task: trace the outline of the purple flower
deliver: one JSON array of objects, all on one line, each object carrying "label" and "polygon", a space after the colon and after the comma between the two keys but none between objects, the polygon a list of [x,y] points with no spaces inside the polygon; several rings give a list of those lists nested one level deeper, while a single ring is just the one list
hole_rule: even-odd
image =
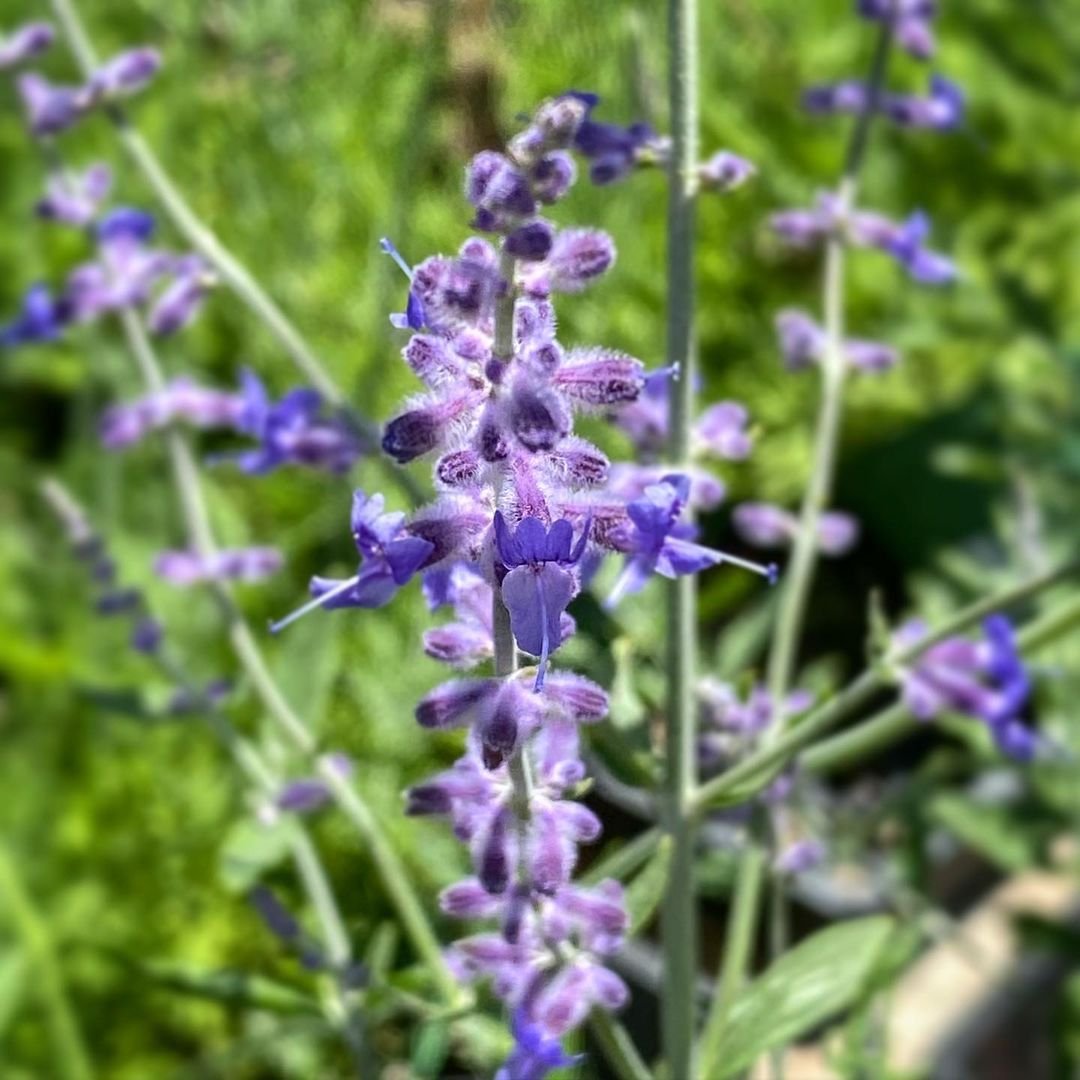
[{"label": "purple flower", "polygon": [[208,290],[214,283],[216,279],[207,266],[195,255],[175,266],[173,280],[156,299],[147,316],[147,325],[152,334],[159,336],[169,336],[179,331],[194,319],[201,307]]},{"label": "purple flower", "polygon": [[901,47],[918,59],[928,59],[934,52],[934,42],[931,24],[937,12],[937,0],[857,0],[856,9],[862,17],[876,21],[892,23],[897,40]]},{"label": "purple flower", "polygon": [[[783,548],[793,542],[799,531],[799,522],[796,516],[783,508],[762,502],[748,502],[736,507],[733,513],[733,523],[737,532],[748,543],[767,549]],[[857,519],[841,511],[826,511],[818,517],[818,544],[822,553],[829,556],[838,556],[846,553],[858,541],[859,529]]]},{"label": "purple flower", "polygon": [[923,211],[915,211],[902,223],[896,223],[876,213],[859,212],[852,215],[849,224],[849,237],[857,245],[875,247],[893,256],[916,282],[933,286],[948,285],[959,277],[956,265],[947,257],[925,247],[925,241],[930,231],[930,220]]},{"label": "purple flower", "polygon": [[253,547],[238,549],[222,549],[209,555],[204,555],[188,550],[171,550],[160,553],[155,560],[154,571],[158,576],[174,585],[187,586],[205,581],[232,580],[252,583],[260,581],[276,572],[283,565],[283,557],[278,549],[269,547]]},{"label": "purple flower", "polygon": [[20,345],[53,341],[59,338],[70,317],[70,310],[62,300],[56,300],[47,285],[37,284],[29,289],[24,297],[21,312],[16,318],[0,329],[0,347],[14,347]]},{"label": "purple flower", "polygon": [[757,174],[757,168],[746,159],[729,151],[723,150],[718,152],[698,167],[698,178],[703,190],[725,193],[737,189]]},{"label": "purple flower", "polygon": [[749,456],[753,443],[746,429],[749,421],[748,411],[740,402],[722,401],[709,407],[703,412],[694,425],[693,434],[699,450],[710,453],[720,458],[739,461],[744,460]]},{"label": "purple flower", "polygon": [[162,62],[160,54],[152,48],[142,47],[121,52],[108,60],[91,75],[85,91],[87,99],[90,104],[127,97],[139,92],[151,81],[160,69]]},{"label": "purple flower", "polygon": [[35,137],[55,136],[73,126],[84,113],[86,106],[81,88],[57,85],[35,72],[27,72],[17,79],[16,86],[24,108],[29,129]]},{"label": "purple flower", "polygon": [[344,581],[314,577],[310,589],[313,599],[296,611],[271,625],[271,632],[276,633],[314,608],[381,607],[388,603],[396,593],[425,563],[434,550],[432,542],[407,532],[404,513],[384,513],[385,499],[380,493],[369,497],[361,489],[354,492],[351,515],[351,531],[362,561],[357,575]]},{"label": "purple flower", "polygon": [[960,126],[964,119],[965,107],[965,96],[958,86],[942,76],[934,74],[928,96],[906,95],[890,95],[886,97],[882,107],[889,118],[902,127],[917,128],[940,131],[951,131]]},{"label": "purple flower", "polygon": [[[325,780],[316,776],[302,778],[288,782],[277,794],[274,799],[274,806],[279,810],[296,813],[309,813],[321,808],[331,801],[332,794]],[[346,755],[339,753],[332,753],[325,756],[324,763],[338,775],[347,778],[352,774],[354,767],[352,762]]]},{"label": "purple flower", "polygon": [[551,1070],[572,1067],[584,1061],[584,1054],[572,1055],[566,1053],[558,1039],[547,1037],[541,1028],[530,1021],[524,1009],[520,1007],[514,1011],[511,1022],[511,1029],[515,1045],[507,1060],[495,1075],[495,1080],[543,1080]]},{"label": "purple flower", "polygon": [[[983,622],[984,639],[978,642],[958,637],[944,639],[924,652],[902,675],[903,701],[918,719],[930,719],[949,709],[973,716],[987,724],[1000,750],[1007,755],[1021,761],[1031,760],[1038,748],[1038,739],[1020,716],[1030,697],[1030,680],[1016,645],[1014,632],[1010,622],[1004,615],[992,615]],[[902,626],[896,637],[896,645],[901,648],[916,644],[926,633],[922,622],[914,621]]]},{"label": "purple flower", "polygon": [[112,171],[104,164],[91,165],[83,174],[71,176],[54,175],[49,179],[45,196],[36,203],[35,211],[40,218],[82,228],[90,224],[96,216],[101,205],[107,196],[112,183]]},{"label": "purple flower", "polygon": [[339,473],[345,473],[361,454],[361,447],[357,436],[342,418],[323,415],[322,397],[312,389],[300,388],[289,391],[277,402],[272,401],[263,383],[253,372],[245,368],[241,373],[241,388],[244,407],[237,422],[238,430],[260,442],[256,449],[221,456],[214,460],[233,460],[242,471],[255,475],[263,475],[288,463]]},{"label": "purple flower", "polygon": [[647,124],[639,122],[626,127],[592,120],[592,114],[600,99],[593,93],[572,91],[567,95],[585,105],[585,117],[578,126],[574,136],[573,147],[590,161],[590,179],[596,185],[606,185],[625,178],[648,150],[659,154],[661,145],[653,129]]},{"label": "purple flower", "polygon": [[776,315],[775,324],[784,364],[788,370],[800,370],[810,366],[819,361],[825,349],[826,337],[822,328],[806,313],[797,309],[783,309]]},{"label": "purple flower", "polygon": [[151,431],[158,430],[173,422],[182,421],[198,428],[232,427],[239,423],[245,406],[244,399],[237,395],[199,386],[189,378],[180,377],[171,381],[164,390],[133,401],[113,406],[104,415],[100,429],[103,445],[113,450],[135,444]]},{"label": "purple flower", "polygon": [[803,105],[809,112],[820,115],[861,114],[868,108],[869,100],[865,83],[853,80],[831,85],[814,86],[806,90],[803,95]]},{"label": "purple flower", "polygon": [[679,518],[689,499],[690,479],[683,475],[667,475],[660,483],[649,487],[641,498],[631,502],[627,508],[629,524],[620,537],[620,545],[628,556],[625,567],[606,602],[607,608],[612,608],[626,595],[640,590],[653,572],[672,578],[699,571],[723,562],[738,565],[767,577],[772,583],[776,577],[776,567],[763,566],[705,547],[685,538],[687,530],[679,524]]},{"label": "purple flower", "polygon": [[818,840],[811,838],[804,838],[790,843],[776,855],[773,864],[774,869],[778,874],[794,876],[812,869],[819,865],[825,857],[825,846]]},{"label": "purple flower", "polygon": [[525,517],[512,532],[501,512],[497,511],[494,518],[495,544],[501,563],[509,571],[501,583],[501,596],[510,616],[511,626],[517,644],[525,652],[540,657],[535,689],[542,690],[549,655],[562,644],[561,620],[564,611],[577,590],[578,584],[572,569],[580,562],[588,540],[589,526],[584,528],[576,544],[573,540],[573,527],[569,520],[561,519],[547,527],[536,517]]},{"label": "purple flower", "polygon": [[36,22],[23,25],[0,39],[0,71],[10,70],[38,57],[50,48],[55,39],[55,31],[51,24],[43,22]]}]

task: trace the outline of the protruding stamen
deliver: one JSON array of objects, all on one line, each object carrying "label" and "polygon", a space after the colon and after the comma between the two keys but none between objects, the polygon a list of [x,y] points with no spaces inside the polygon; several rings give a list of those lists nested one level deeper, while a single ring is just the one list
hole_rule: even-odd
[{"label": "protruding stamen", "polygon": [[731,555],[725,552],[717,552],[724,562],[740,567],[765,577],[770,585],[775,585],[779,577],[779,568],[776,563],[762,564]]},{"label": "protruding stamen", "polygon": [[384,237],[379,240],[380,247],[383,252],[391,257],[411,283],[413,275],[412,269],[404,259],[393,243],[388,238]]},{"label": "protruding stamen", "polygon": [[272,634],[276,634],[311,611],[322,606],[327,602],[346,592],[358,583],[359,577],[354,576],[325,593],[311,600],[280,620],[269,623],[269,629]]}]

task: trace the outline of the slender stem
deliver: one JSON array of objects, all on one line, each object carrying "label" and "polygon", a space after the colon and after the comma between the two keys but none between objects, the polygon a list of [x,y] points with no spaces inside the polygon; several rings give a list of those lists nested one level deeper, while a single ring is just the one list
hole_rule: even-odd
[{"label": "slender stem", "polygon": [[61,969],[46,921],[35,905],[24,885],[16,864],[4,845],[0,843],[0,909],[9,915],[33,964],[37,978],[37,986],[46,1014],[58,1076],[65,1080],[91,1080],[93,1070],[82,1039],[75,1013],[68,998]]},{"label": "slender stem", "polygon": [[[768,922],[768,944],[770,957],[774,960],[783,955],[789,947],[790,939],[790,912],[782,875],[774,873],[769,883]],[[784,1080],[786,1069],[787,1043],[776,1047],[770,1054],[770,1069],[774,1080]]]},{"label": "slender stem", "polygon": [[[772,701],[780,702],[790,688],[819,551],[818,530],[821,515],[828,503],[833,482],[843,411],[843,400],[848,364],[846,355],[844,300],[846,242],[840,227],[827,239],[823,280],[825,348],[822,364],[822,395],[817,421],[810,475],[804,497],[792,557],[781,586],[779,611],[769,658],[767,681]],[[835,216],[841,223],[854,206],[858,173],[865,156],[871,124],[878,112],[892,38],[891,23],[884,21],[868,75],[868,102],[856,121],[845,157],[844,171],[837,194]],[[766,741],[780,736],[781,724],[774,724],[765,734]]]},{"label": "slender stem", "polygon": [[619,1024],[610,1014],[600,1010],[593,1010],[589,1020],[590,1031],[600,1046],[607,1062],[620,1080],[652,1080],[652,1073],[643,1060],[633,1041],[623,1025]]},{"label": "slender stem", "polygon": [[745,983],[752,960],[759,916],[761,892],[765,880],[766,852],[760,844],[753,843],[740,860],[734,893],[732,897],[724,943],[724,957],[700,1046],[700,1070],[703,1077],[714,1075],[722,1058],[724,1037],[735,997]]},{"label": "slender stem", "polygon": [[[456,1003],[460,997],[459,986],[450,971],[436,937],[409,880],[406,870],[358,792],[324,760],[319,758],[319,768],[338,805],[359,832],[375,864],[384,885],[419,955],[424,959],[446,1000]],[[263,706],[299,752],[310,757],[317,751],[317,741],[277,686],[256,639],[224,582],[216,584],[215,591],[225,613],[230,643]],[[191,540],[201,554],[211,554],[216,548],[198,473],[190,447],[182,431],[169,432],[168,446],[174,475]],[[151,392],[165,384],[152,344],[137,313],[124,309],[121,319],[128,341]]]},{"label": "slender stem", "polygon": [[[876,667],[865,671],[835,696],[800,720],[776,739],[721,775],[708,781],[697,789],[693,809],[699,813],[711,805],[727,799],[771,770],[785,763],[817,737],[868,703],[890,684],[889,670],[909,665],[936,643],[977,623],[986,616],[1032,598],[1080,570],[1080,563],[1073,561],[1046,573],[1036,575],[991,597],[981,599],[951,616],[932,632],[911,646],[884,660]],[[1042,647],[1080,623],[1080,597],[1073,597],[1058,608],[1028,624],[1018,635],[1019,646],[1026,652]],[[856,737],[854,729],[845,736]]]},{"label": "slender stem", "polygon": [[[693,1077],[696,1018],[694,989],[698,968],[698,918],[694,866],[696,824],[689,810],[697,781],[695,673],[697,654],[696,585],[692,574],[674,580],[668,588],[668,681],[663,820],[673,844],[670,874],[661,912],[661,928],[665,967],[665,991],[661,1001],[662,1043],[668,1070],[673,1077]],[[685,467],[688,458],[697,373],[694,315],[695,293],[694,253],[698,154],[698,0],[668,0],[669,89],[672,142],[668,196],[667,247],[667,364],[678,365],[678,375],[671,392],[668,454],[674,468]]]}]

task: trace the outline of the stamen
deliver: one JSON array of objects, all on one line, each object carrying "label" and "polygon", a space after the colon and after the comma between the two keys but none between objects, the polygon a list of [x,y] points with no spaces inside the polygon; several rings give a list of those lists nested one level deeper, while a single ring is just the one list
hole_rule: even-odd
[{"label": "stamen", "polygon": [[270,633],[276,634],[311,611],[322,606],[327,602],[343,594],[358,584],[359,576],[355,576],[346,580],[327,592],[311,600],[280,620],[269,624]]},{"label": "stamen", "polygon": [[722,552],[717,552],[721,557],[723,561],[758,574],[766,578],[770,585],[775,585],[779,578],[779,566],[775,563],[761,564]]},{"label": "stamen", "polygon": [[380,239],[379,244],[382,251],[390,256],[411,282],[413,274],[411,268],[391,241],[384,237]]}]

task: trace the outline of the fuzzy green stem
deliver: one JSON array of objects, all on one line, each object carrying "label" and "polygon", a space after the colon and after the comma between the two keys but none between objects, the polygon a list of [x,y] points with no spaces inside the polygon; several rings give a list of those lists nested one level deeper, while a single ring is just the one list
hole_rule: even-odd
[{"label": "fuzzy green stem", "polygon": [[[671,870],[661,912],[661,928],[665,967],[665,992],[661,1000],[662,1043],[668,1070],[673,1077],[693,1077],[696,1018],[694,990],[697,974],[698,925],[694,869],[696,823],[689,811],[697,781],[695,675],[697,652],[696,589],[693,574],[673,580],[668,589],[668,680],[663,819],[673,844]],[[671,392],[668,457],[675,469],[684,468],[688,462],[697,370],[694,316],[695,292],[694,251],[698,153],[698,16],[696,0],[668,0],[668,24],[670,122],[672,141],[668,195],[667,246],[667,363],[679,367]]]},{"label": "fuzzy green stem", "polygon": [[590,1031],[602,1050],[607,1062],[620,1080],[652,1080],[652,1073],[643,1060],[624,1026],[620,1024],[609,1014],[601,1010],[593,1010],[589,1020]]},{"label": "fuzzy green stem", "polygon": [[[456,1003],[461,993],[448,967],[430,923],[408,879],[407,871],[359,794],[325,759],[319,759],[319,768],[338,805],[362,837],[384,885],[418,954],[423,958],[446,1001]],[[215,593],[226,615],[230,644],[264,708],[299,752],[309,757],[316,754],[317,741],[281,692],[268,667],[258,643],[224,582],[215,584]],[[169,431],[168,443],[171,463],[191,541],[202,555],[214,553],[216,546],[194,458],[183,432]],[[134,311],[123,310],[121,320],[129,344],[151,392],[165,385],[160,366],[142,321]]]},{"label": "fuzzy green stem", "polygon": [[699,1055],[701,1075],[706,1078],[715,1074],[721,1060],[726,1029],[735,998],[747,979],[757,931],[762,889],[765,880],[766,852],[760,844],[753,842],[740,859],[735,889],[731,901],[724,943],[724,956],[712,1003],[700,1045]]},{"label": "fuzzy green stem", "polygon": [[[818,530],[821,516],[829,501],[834,476],[843,412],[843,401],[848,363],[846,354],[844,301],[846,242],[841,226],[827,239],[823,280],[823,305],[825,348],[822,364],[822,395],[817,421],[810,475],[804,496],[793,553],[782,582],[778,616],[769,657],[767,682],[772,701],[781,702],[791,685],[819,551]],[[844,172],[838,189],[835,216],[841,223],[854,207],[858,174],[867,149],[870,127],[878,111],[892,39],[891,25],[886,21],[879,36],[868,78],[868,102],[856,121],[845,157]],[[782,725],[775,723],[765,735],[766,741],[779,736]]]},{"label": "fuzzy green stem", "polygon": [[83,1042],[76,1017],[66,992],[62,972],[46,921],[35,905],[24,885],[15,862],[5,847],[0,843],[0,910],[8,914],[32,962],[38,980],[37,987],[46,1015],[58,1077],[64,1080],[91,1080],[93,1070]]}]

